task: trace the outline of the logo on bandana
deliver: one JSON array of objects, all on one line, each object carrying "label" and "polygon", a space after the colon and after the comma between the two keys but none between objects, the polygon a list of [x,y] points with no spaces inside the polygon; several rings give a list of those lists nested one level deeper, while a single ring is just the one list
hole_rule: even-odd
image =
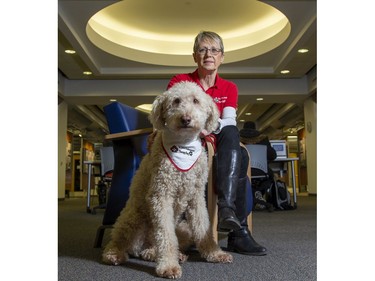
[{"label": "logo on bandana", "polygon": [[174,145],[169,149],[174,153],[181,153],[183,155],[189,156],[193,156],[197,148],[193,146],[178,146]]},{"label": "logo on bandana", "polygon": [[[188,171],[194,164],[197,160],[201,153],[202,149],[202,145],[200,140],[195,140],[185,145],[180,145],[168,144],[168,141],[164,142],[164,139],[162,144],[165,152],[170,160],[175,166],[177,168],[182,171]],[[165,147],[169,147],[169,149],[165,149]]]},{"label": "logo on bandana", "polygon": [[176,153],[178,151],[178,147],[174,145],[175,146],[173,146],[169,149],[174,153]]}]

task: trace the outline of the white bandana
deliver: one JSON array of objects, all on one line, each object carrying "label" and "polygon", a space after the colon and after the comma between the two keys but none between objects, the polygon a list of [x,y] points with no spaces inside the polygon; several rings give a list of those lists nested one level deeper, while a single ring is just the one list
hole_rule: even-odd
[{"label": "white bandana", "polygon": [[199,138],[191,142],[184,145],[177,145],[173,144],[173,142],[163,139],[162,144],[163,148],[169,159],[174,165],[178,170],[186,172],[186,171],[190,170],[197,160],[201,153],[202,149],[202,144]]}]

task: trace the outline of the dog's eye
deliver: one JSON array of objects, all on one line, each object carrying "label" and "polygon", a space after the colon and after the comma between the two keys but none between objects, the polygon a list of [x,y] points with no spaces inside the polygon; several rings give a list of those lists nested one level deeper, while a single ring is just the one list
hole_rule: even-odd
[{"label": "dog's eye", "polygon": [[180,104],[181,100],[178,98],[177,97],[174,101],[175,104]]},{"label": "dog's eye", "polygon": [[195,104],[199,104],[199,100],[196,98],[194,98],[193,103]]}]

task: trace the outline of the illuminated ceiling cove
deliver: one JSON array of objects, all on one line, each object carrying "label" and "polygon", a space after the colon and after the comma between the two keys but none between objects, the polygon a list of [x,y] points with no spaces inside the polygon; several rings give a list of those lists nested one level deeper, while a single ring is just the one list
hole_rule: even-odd
[{"label": "illuminated ceiling cove", "polygon": [[235,0],[218,2],[213,0],[160,0],[156,1],[142,0],[125,0],[108,6],[95,14],[87,23],[86,32],[89,38],[96,46],[113,55],[123,58],[144,63],[169,66],[195,66],[192,56],[193,41],[197,33],[202,30],[216,31],[223,39],[225,48],[225,62],[230,63],[252,58],[265,53],[277,47],[285,41],[289,35],[291,28],[289,21],[284,14],[273,7],[255,0],[251,1]]}]

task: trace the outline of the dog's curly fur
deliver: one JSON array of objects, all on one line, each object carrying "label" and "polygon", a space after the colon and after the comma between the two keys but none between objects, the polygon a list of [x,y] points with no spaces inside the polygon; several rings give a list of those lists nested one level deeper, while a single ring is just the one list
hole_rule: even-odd
[{"label": "dog's curly fur", "polygon": [[130,196],[125,207],[118,218],[111,233],[111,240],[104,250],[102,257],[104,263],[116,265],[124,263],[128,258],[128,254],[148,260],[156,262],[156,275],[173,279],[182,277],[181,267],[179,263],[184,261],[188,258],[181,252],[194,242],[201,256],[210,262],[231,263],[233,259],[231,255],[221,250],[213,238],[205,200],[205,188],[208,176],[208,166],[207,155],[204,149],[193,167],[189,170],[184,172],[177,169],[168,158],[162,147],[162,138],[172,139],[176,145],[182,145],[198,138],[201,131],[211,132],[216,129],[219,115],[217,108],[211,97],[206,94],[198,85],[192,82],[179,82],[154,100],[152,112],[149,117],[151,122],[158,132],[152,144],[150,151],[143,159],[140,166],[133,179],[130,189]]}]

